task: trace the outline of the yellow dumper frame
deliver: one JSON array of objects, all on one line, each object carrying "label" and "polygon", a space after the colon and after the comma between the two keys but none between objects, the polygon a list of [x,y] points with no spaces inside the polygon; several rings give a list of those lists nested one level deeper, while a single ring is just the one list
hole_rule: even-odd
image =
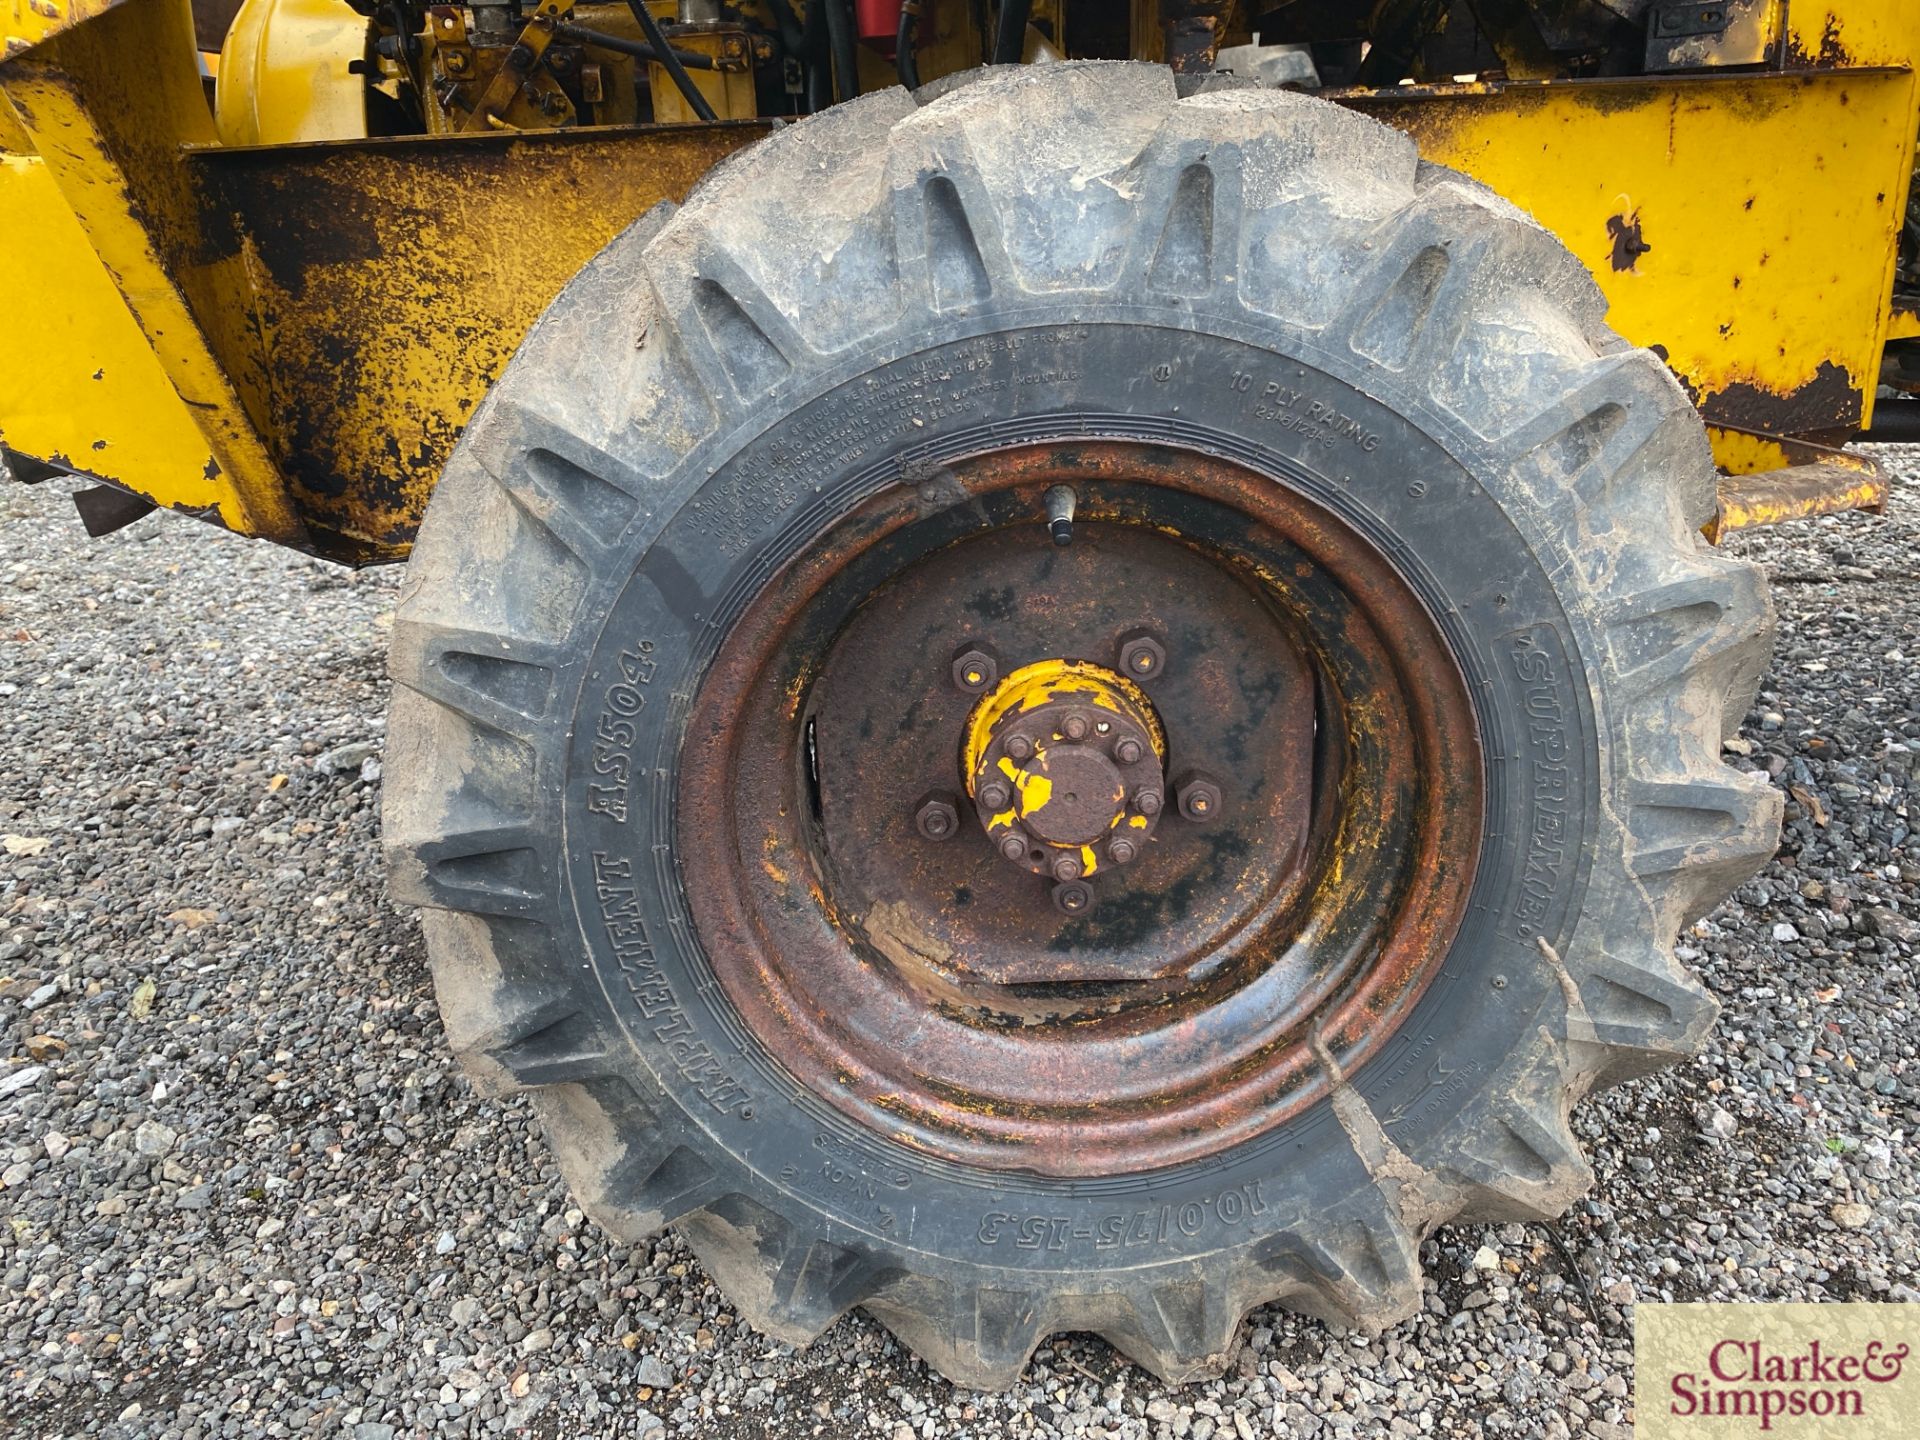
[{"label": "yellow dumper frame", "polygon": [[[349,564],[404,558],[447,453],[528,327],[568,279],[619,230],[770,128],[763,121],[234,146],[217,142],[187,0],[9,0],[0,70],[0,238],[10,269],[0,377],[0,447],[21,479],[66,472],[138,498],[94,507],[102,528],[150,502]],[[1749,523],[1885,500],[1877,468],[1836,448],[1870,426],[1886,346],[1916,328],[1894,303],[1895,270],[1920,131],[1920,5],[1908,0],[1770,0],[1753,6],[1752,49],[1718,70],[1601,80],[1525,79],[1327,92],[1415,136],[1427,158],[1467,171],[1538,217],[1594,270],[1624,336],[1659,349],[1695,396],[1729,476],[1714,534]]]}]

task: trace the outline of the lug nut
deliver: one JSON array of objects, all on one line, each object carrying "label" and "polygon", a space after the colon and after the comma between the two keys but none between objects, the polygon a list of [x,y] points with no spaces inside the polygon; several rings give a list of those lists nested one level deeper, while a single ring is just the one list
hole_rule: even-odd
[{"label": "lug nut", "polygon": [[969,693],[980,693],[994,684],[999,674],[998,663],[993,654],[982,645],[966,645],[957,652],[952,663],[953,682],[961,689]]},{"label": "lug nut", "polygon": [[1004,750],[1008,757],[1018,763],[1022,763],[1031,758],[1034,752],[1034,744],[1028,736],[1016,733],[1008,736],[1004,742]]},{"label": "lug nut", "polygon": [[1027,853],[1027,843],[1023,834],[1013,833],[1004,837],[999,844],[1000,853],[1006,859],[1018,862],[1024,861]]},{"label": "lug nut", "polygon": [[1139,762],[1144,753],[1143,747],[1137,739],[1129,736],[1119,740],[1114,749],[1114,758],[1123,765],[1131,765]]},{"label": "lug nut", "polygon": [[1051,872],[1056,880],[1064,882],[1079,879],[1083,873],[1083,864],[1077,856],[1070,854],[1062,854],[1054,859],[1051,866]]},{"label": "lug nut", "polygon": [[1092,909],[1094,896],[1091,886],[1079,879],[1055,885],[1052,893],[1055,905],[1063,913],[1070,916],[1084,915]]},{"label": "lug nut", "polygon": [[1078,714],[1070,714],[1062,721],[1062,732],[1066,739],[1077,742],[1085,740],[1089,732],[1090,726],[1086,717]]},{"label": "lug nut", "polygon": [[916,825],[921,835],[928,840],[943,841],[957,834],[959,819],[957,806],[951,798],[942,793],[926,797],[916,811]]},{"label": "lug nut", "polygon": [[978,798],[981,804],[991,811],[998,812],[1004,810],[1010,802],[1011,794],[1007,785],[998,781],[991,781],[981,787],[978,793]]},{"label": "lug nut", "polygon": [[1135,792],[1133,799],[1134,806],[1143,815],[1151,817],[1161,810],[1163,802],[1162,793],[1157,789],[1146,787]]},{"label": "lug nut", "polygon": [[1164,646],[1148,632],[1134,631],[1122,637],[1119,648],[1119,667],[1123,673],[1136,680],[1143,680],[1157,677],[1166,665],[1166,652]]},{"label": "lug nut", "polygon": [[1190,821],[1202,822],[1210,820],[1218,813],[1222,802],[1221,791],[1216,783],[1203,777],[1189,776],[1176,784],[1176,801],[1181,814]]},{"label": "lug nut", "polygon": [[1119,837],[1111,841],[1108,847],[1109,858],[1116,864],[1123,865],[1130,863],[1137,857],[1138,852],[1136,844],[1129,838]]}]

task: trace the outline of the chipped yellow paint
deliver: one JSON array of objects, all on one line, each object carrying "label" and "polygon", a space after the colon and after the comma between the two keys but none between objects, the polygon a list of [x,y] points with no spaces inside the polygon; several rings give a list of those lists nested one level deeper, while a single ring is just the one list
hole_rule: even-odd
[{"label": "chipped yellow paint", "polygon": [[[196,198],[181,179],[181,147],[214,141],[213,124],[195,62],[191,11],[184,0],[131,0],[0,65],[0,105],[9,106],[14,127],[26,136],[83,235],[92,259],[119,293],[111,302],[92,280],[70,297],[69,328],[114,326],[130,315],[175,393],[171,406],[153,397],[143,415],[164,415],[168,459],[153,471],[124,469],[125,485],[160,504],[207,511],[231,528],[297,546],[308,539],[247,404],[258,395],[232,360],[247,347],[246,285],[237,259],[182,266],[180,257],[193,253]],[[98,439],[131,452],[152,445],[160,433],[140,435],[144,416],[108,413],[89,397],[68,417],[101,428],[71,432],[57,450],[83,471]],[[58,366],[88,365],[80,334],[60,334],[52,360]],[[13,349],[6,380],[49,360],[42,352]],[[0,390],[0,429],[17,425],[11,394]],[[183,412],[199,436],[189,444],[175,421]],[[141,80],[134,84],[125,68],[134,55],[142,60]],[[45,241],[8,251],[19,258],[40,252]]]},{"label": "chipped yellow paint", "polygon": [[[1536,217],[1582,260],[1610,301],[1610,325],[1636,344],[1660,346],[1710,420],[1790,434],[1835,431],[1869,420],[1891,308],[1893,271],[1920,127],[1920,91],[1910,68],[1613,79],[1493,88],[1433,86],[1413,95],[1354,91],[1339,100],[1413,135],[1426,159],[1465,171]],[[1852,0],[1842,8],[1880,17],[1845,29],[1864,38],[1847,63],[1908,67],[1920,48],[1920,7],[1911,0]]]},{"label": "chipped yellow paint", "polygon": [[[1015,807],[1006,813],[1010,821],[1016,815],[1021,818],[1030,816],[1045,808],[1052,798],[1052,782],[1047,776],[1035,774],[1017,765],[1010,759],[1002,757],[999,767],[1012,783],[1015,791]],[[1045,756],[1045,749],[1036,749],[1036,757]]]},{"label": "chipped yellow paint", "polygon": [[167,503],[241,529],[248,516],[190,413],[40,158],[0,154],[0,254],[33,259],[34,283],[11,286],[7,303],[8,354],[20,358],[6,369],[4,410],[0,410],[0,442],[14,450],[127,488],[165,476]]},{"label": "chipped yellow paint", "polygon": [[1036,709],[1063,695],[1086,696],[1089,702],[1114,712],[1131,714],[1147,729],[1156,754],[1165,756],[1165,733],[1145,693],[1133,682],[1106,667],[1083,661],[1048,659],[1014,670],[978,701],[968,720],[962,758],[970,789],[995,727],[1008,714]]},{"label": "chipped yellow paint", "polygon": [[15,0],[0,9],[0,55],[10,58],[108,10],[120,0]]},{"label": "chipped yellow paint", "polygon": [[[1129,679],[1105,667],[1082,661],[1051,659],[1025,666],[1007,675],[977,703],[969,718],[962,755],[968,795],[975,795],[978,768],[999,722],[1010,715],[1032,711],[1065,696],[1074,696],[1091,705],[1134,720],[1147,730],[1156,755],[1165,756],[1165,735],[1154,709],[1143,691]],[[997,767],[1013,786],[1014,794],[1009,808],[991,815],[987,825],[989,833],[1002,831],[1042,810],[1052,800],[1052,781],[1002,755]],[[1079,849],[1083,875],[1091,876],[1100,869],[1099,857],[1091,846],[1057,846],[1047,842],[1055,850]],[[1048,743],[1036,743],[1034,760],[1045,759]],[[1135,815],[1129,821],[1135,828],[1145,829],[1147,820]],[[1116,815],[1109,828],[1130,817]]]},{"label": "chipped yellow paint", "polygon": [[1920,17],[1912,0],[1813,0],[1795,0],[1788,6],[1787,45],[1790,58],[1857,67],[1910,65],[1920,49]]}]

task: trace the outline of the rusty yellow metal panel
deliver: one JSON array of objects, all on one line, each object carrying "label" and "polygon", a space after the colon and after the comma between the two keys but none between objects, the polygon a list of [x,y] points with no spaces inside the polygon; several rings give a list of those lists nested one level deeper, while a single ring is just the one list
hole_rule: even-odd
[{"label": "rusty yellow metal panel", "polygon": [[568,130],[195,152],[189,164],[205,202],[201,254],[210,261],[226,252],[244,257],[258,333],[273,383],[263,427],[297,509],[321,552],[362,563],[404,556],[440,471],[468,418],[527,331],[561,288],[608,240],[663,199],[677,200],[720,159],[767,133],[763,123],[639,130]]},{"label": "rusty yellow metal panel", "polygon": [[223,491],[217,514],[232,528],[353,562],[402,558],[459,429],[530,325],[564,283],[616,233],[661,199],[678,199],[721,158],[766,133],[764,123],[243,149],[218,146],[195,64],[189,9],[183,0],[126,0],[90,24],[0,65],[0,92],[17,127],[8,134],[33,146],[88,253],[118,293],[75,291],[61,365],[85,363],[91,326],[131,316],[199,436],[152,424],[149,411],[86,412],[67,436],[20,440],[11,376],[0,373],[0,433],[22,453],[70,461],[104,440],[106,453],[153,452],[153,463],[113,472],[114,481],[163,505],[204,506],[211,481]]},{"label": "rusty yellow metal panel", "polygon": [[[200,206],[181,169],[182,144],[213,141],[212,120],[198,74],[190,8],[185,0],[130,0],[0,65],[0,92],[144,335],[173,387],[190,409],[238,511],[237,529],[297,546],[307,538],[248,408],[247,388],[264,380],[250,352],[244,272],[238,262],[197,263],[191,242]],[[173,489],[177,466],[135,487],[159,504],[191,503]],[[75,441],[122,441],[124,429],[103,436],[75,437]]]},{"label": "rusty yellow metal panel", "polygon": [[38,157],[0,156],[0,252],[13,258],[17,275],[7,294],[8,366],[0,378],[0,445],[148,495],[174,508],[207,515],[232,528],[245,529],[248,514],[51,177]]},{"label": "rusty yellow metal panel", "polygon": [[1793,0],[1788,7],[1785,57],[1790,66],[1853,68],[1884,66],[1911,66],[1920,55],[1920,6],[1911,0]]},{"label": "rusty yellow metal panel", "polygon": [[0,0],[5,6],[0,16],[0,59],[9,58],[111,9],[122,0]]},{"label": "rusty yellow metal panel", "polygon": [[[1611,302],[1611,323],[1630,339],[1662,349],[1711,422],[1784,434],[1841,434],[1867,421],[1889,317],[1894,263],[1920,124],[1920,97],[1912,72],[1891,70],[1766,73],[1434,88],[1342,98],[1414,135],[1427,158],[1462,169],[1534,214],[1589,265]],[[1907,26],[1920,27],[1919,6]]]}]

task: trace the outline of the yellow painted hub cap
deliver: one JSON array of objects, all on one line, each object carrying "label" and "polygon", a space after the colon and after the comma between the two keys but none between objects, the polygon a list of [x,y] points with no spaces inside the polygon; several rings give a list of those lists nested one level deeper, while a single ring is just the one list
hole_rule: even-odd
[{"label": "yellow painted hub cap", "polygon": [[[1131,807],[1123,774],[1146,762],[1156,775],[1165,751],[1165,733],[1145,694],[1131,681],[1106,666],[1055,658],[1014,670],[980,699],[967,720],[963,757],[967,789],[990,836],[1006,845],[1008,836],[1021,833],[1038,851],[1078,853],[1081,874],[1092,874],[1112,857],[1112,845],[1094,843],[1129,829],[1143,840],[1151,822]],[[1116,765],[1111,758],[1115,746],[1144,737],[1151,754],[1135,753],[1132,763]],[[1061,793],[1059,772],[1079,775],[1070,793]]]}]

